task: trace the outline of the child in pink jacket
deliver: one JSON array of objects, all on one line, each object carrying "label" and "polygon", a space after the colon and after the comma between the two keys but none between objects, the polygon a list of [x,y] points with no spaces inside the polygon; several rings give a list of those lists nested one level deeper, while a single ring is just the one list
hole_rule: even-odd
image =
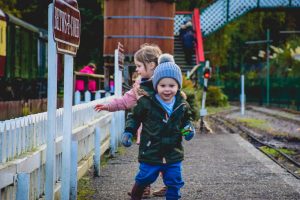
[{"label": "child in pink jacket", "polygon": [[[137,101],[140,97],[144,95],[143,91],[140,88],[140,83],[142,82],[151,80],[154,70],[160,62],[166,62],[166,60],[170,62],[174,62],[173,56],[169,54],[165,54],[161,55],[162,53],[159,47],[155,45],[147,45],[149,44],[143,46],[135,53],[134,57],[134,61],[136,66],[136,70],[137,74],[142,78],[135,82],[132,89],[125,93],[123,97],[113,99],[112,101],[107,104],[97,104],[94,109],[98,112],[104,110],[112,112],[129,109],[134,107],[136,105]],[[144,190],[143,197],[150,197],[150,186]],[[142,125],[138,128],[137,137],[137,143],[139,144]],[[165,186],[164,188],[161,190],[165,190]]]},{"label": "child in pink jacket", "polygon": [[[88,65],[83,67],[79,72],[89,74],[95,74],[96,66],[94,63],[89,63]],[[75,90],[81,91],[81,92],[85,90],[84,82],[85,81],[84,80],[80,79],[80,78],[76,80],[75,86]],[[96,91],[96,81],[94,80],[89,80],[88,83],[88,90],[92,92],[95,91]]]}]

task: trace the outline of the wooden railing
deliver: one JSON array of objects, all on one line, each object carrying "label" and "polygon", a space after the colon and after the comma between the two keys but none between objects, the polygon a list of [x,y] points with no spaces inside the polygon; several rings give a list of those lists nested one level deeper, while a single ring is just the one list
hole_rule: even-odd
[{"label": "wooden railing", "polygon": [[[47,99],[30,99],[26,101],[22,100],[16,101],[0,101],[0,121],[21,117],[31,114],[39,113],[44,112],[47,110]],[[57,102],[58,109],[59,108],[63,106],[63,99],[59,98]]]}]

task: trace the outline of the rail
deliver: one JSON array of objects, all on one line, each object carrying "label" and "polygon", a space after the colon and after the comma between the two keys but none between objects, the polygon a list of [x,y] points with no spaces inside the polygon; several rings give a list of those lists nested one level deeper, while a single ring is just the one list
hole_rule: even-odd
[{"label": "rail", "polygon": [[200,63],[205,61],[204,55],[202,34],[201,30],[200,19],[199,9],[194,9],[193,20],[193,26],[195,31],[196,43],[195,49],[196,59],[196,65],[199,65]]}]

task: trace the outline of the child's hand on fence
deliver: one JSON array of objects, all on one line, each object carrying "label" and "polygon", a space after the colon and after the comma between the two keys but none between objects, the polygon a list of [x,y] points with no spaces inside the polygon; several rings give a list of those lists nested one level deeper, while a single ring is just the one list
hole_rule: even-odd
[{"label": "child's hand on fence", "polygon": [[188,141],[192,139],[195,133],[195,129],[192,124],[190,124],[186,125],[182,130],[181,128],[181,132],[184,137],[186,141]]},{"label": "child's hand on fence", "polygon": [[103,110],[107,110],[106,111],[108,110],[108,106],[103,104],[97,104],[94,108],[95,111],[99,112]]},{"label": "child's hand on fence", "polygon": [[122,142],[123,146],[128,147],[130,147],[132,144],[132,139],[133,135],[129,132],[124,132],[122,135]]}]

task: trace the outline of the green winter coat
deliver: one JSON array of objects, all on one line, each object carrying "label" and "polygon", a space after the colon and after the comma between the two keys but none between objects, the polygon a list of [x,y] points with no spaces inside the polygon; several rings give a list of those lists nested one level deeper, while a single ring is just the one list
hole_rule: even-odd
[{"label": "green winter coat", "polygon": [[173,111],[170,117],[155,97],[155,93],[147,89],[150,89],[141,87],[142,88],[148,90],[149,96],[144,96],[139,99],[137,104],[134,108],[132,114],[129,115],[126,124],[125,131],[135,134],[141,122],[143,126],[141,135],[141,139],[139,147],[139,154],[138,158],[139,162],[144,162],[150,164],[175,163],[183,160],[184,154],[182,143],[182,135],[180,131],[184,126],[190,123],[190,111],[188,103],[183,98],[178,90],[176,96],[176,100],[174,104]]}]

